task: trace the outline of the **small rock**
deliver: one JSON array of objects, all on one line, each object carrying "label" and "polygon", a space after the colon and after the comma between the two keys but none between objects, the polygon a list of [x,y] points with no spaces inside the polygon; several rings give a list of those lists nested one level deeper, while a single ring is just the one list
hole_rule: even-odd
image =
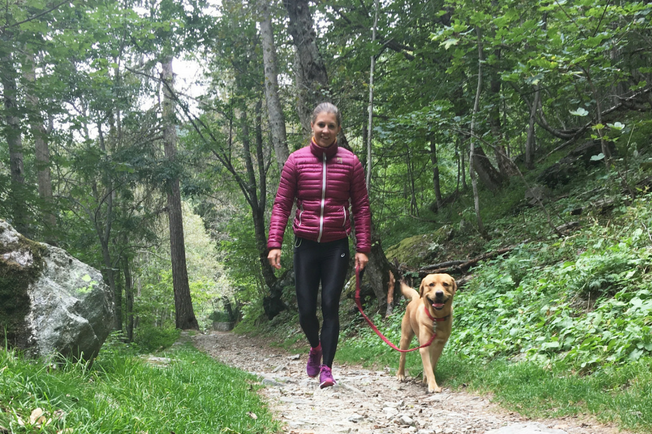
[{"label": "small rock", "polygon": [[363,416],[359,414],[355,413],[353,413],[348,419],[350,422],[357,423],[363,419]]},{"label": "small rock", "polygon": [[383,409],[384,414],[385,412],[386,417],[391,418],[397,415],[398,414],[398,410],[396,408],[390,407],[386,407],[384,408]]},{"label": "small rock", "polygon": [[528,423],[526,424],[519,424],[509,425],[496,430],[491,430],[486,432],[486,434],[567,434],[567,432],[565,431],[554,429],[550,429],[538,423]]},{"label": "small rock", "polygon": [[413,419],[406,415],[402,415],[399,419],[400,424],[405,425],[413,426],[415,423],[415,421]]},{"label": "small rock", "polygon": [[288,359],[293,360],[299,360],[300,358],[300,354],[294,354],[296,355],[289,356]]}]

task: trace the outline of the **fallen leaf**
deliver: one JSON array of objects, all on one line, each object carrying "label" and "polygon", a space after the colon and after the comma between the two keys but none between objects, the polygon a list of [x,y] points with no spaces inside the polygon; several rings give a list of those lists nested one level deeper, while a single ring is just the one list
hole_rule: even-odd
[{"label": "fallen leaf", "polygon": [[247,412],[248,416],[255,420],[259,419],[258,418],[256,414],[252,412]]},{"label": "fallen leaf", "polygon": [[43,411],[41,408],[37,408],[33,410],[30,416],[30,424],[33,425],[42,417],[44,412]]}]

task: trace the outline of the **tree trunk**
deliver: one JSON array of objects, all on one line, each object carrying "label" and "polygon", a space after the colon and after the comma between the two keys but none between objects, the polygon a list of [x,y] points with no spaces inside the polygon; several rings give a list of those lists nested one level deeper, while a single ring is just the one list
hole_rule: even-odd
[{"label": "tree trunk", "polygon": [[28,84],[25,97],[28,104],[28,115],[31,131],[34,138],[38,193],[43,205],[44,210],[42,219],[45,225],[45,241],[51,244],[57,242],[52,234],[56,225],[56,217],[54,213],[53,202],[48,136],[43,119],[40,113],[39,98],[35,88],[36,77],[34,56],[30,53],[27,58],[28,63],[24,75]]},{"label": "tree trunk", "polygon": [[288,13],[289,21],[288,30],[296,48],[295,59],[296,67],[297,107],[300,120],[306,136],[311,134],[310,124],[313,109],[318,103],[331,100],[329,93],[329,82],[325,65],[317,47],[313,21],[309,8],[309,0],[283,0],[284,5]]},{"label": "tree trunk", "polygon": [[[176,329],[199,329],[198,323],[194,313],[190,292],[187,272],[181,202],[179,180],[177,176],[167,181],[167,204],[169,220],[170,242],[176,321]],[[168,56],[162,61],[163,97],[163,136],[165,156],[172,163],[176,158],[176,151],[177,141],[173,89],[173,78],[172,57]]]},{"label": "tree trunk", "polygon": [[439,172],[437,151],[435,139],[430,139],[431,160],[433,167],[433,186],[436,198],[436,204],[438,212],[442,209],[442,203],[443,199],[441,194],[440,181],[440,176]]},{"label": "tree trunk", "polygon": [[260,112],[260,101],[256,108],[256,150],[259,180],[257,184],[254,165],[252,160],[249,136],[249,123],[247,118],[246,105],[241,108],[241,124],[243,140],[243,147],[247,179],[246,193],[252,212],[255,238],[260,262],[262,275],[266,286],[270,289],[270,297],[265,297],[264,308],[267,316],[270,320],[287,307],[281,300],[282,288],[278,288],[278,280],[275,275],[274,271],[267,258],[267,243],[265,219],[266,189],[266,175],[264,163],[262,132],[262,116]]},{"label": "tree trunk", "polygon": [[494,193],[499,191],[503,184],[503,179],[498,171],[494,167],[479,143],[475,143],[476,139],[474,136],[471,141],[471,143],[474,148],[474,155],[472,161],[469,159],[469,167],[472,167],[480,180],[485,187]]},{"label": "tree trunk", "polygon": [[[93,223],[100,242],[105,271],[103,274],[108,282],[111,291],[114,295],[114,302],[115,306],[114,317],[114,330],[122,330],[122,288],[116,285],[115,275],[113,265],[110,248],[111,234],[113,218],[113,203],[114,195],[112,189],[112,183],[110,177],[107,180],[106,192],[101,192],[96,182],[92,184],[93,197],[97,198],[98,206],[95,212],[90,213],[89,218]],[[98,123],[97,128],[98,132],[100,149],[106,156],[106,143],[101,124]],[[106,207],[105,216],[105,221],[101,220],[102,213],[101,212],[102,202],[104,202]],[[102,200],[102,195],[106,195],[106,200]]]},{"label": "tree trunk", "polygon": [[540,96],[540,90],[538,85],[535,85],[535,90],[534,99],[531,107],[525,151],[525,161],[526,167],[530,170],[534,168],[534,163],[536,144],[535,129],[536,115],[539,104]]},{"label": "tree trunk", "polygon": [[125,305],[126,315],[126,336],[128,342],[133,342],[134,320],[134,295],[133,280],[131,272],[130,261],[129,257],[123,257],[123,272],[125,283],[125,295],[126,301]]},{"label": "tree trunk", "polygon": [[[367,163],[366,186],[369,191],[370,186],[372,169],[372,148],[371,144],[372,140],[373,112],[373,89],[374,77],[375,57],[373,53],[370,59],[369,100],[368,111],[368,123],[366,143],[367,143]],[[375,0],[374,4],[375,8],[375,16],[372,31],[372,45],[375,41],[376,35],[376,30],[378,19],[379,0]]]},{"label": "tree trunk", "polygon": [[[490,95],[490,103],[492,107],[489,116],[489,121],[494,141],[494,155],[497,163],[499,175],[501,179],[506,179],[511,175],[513,171],[504,146],[502,126],[500,116],[500,99],[501,83],[500,78],[497,73],[492,73],[489,87]],[[496,50],[496,55],[500,57],[500,50]]]},{"label": "tree trunk", "polygon": [[272,23],[269,10],[269,0],[258,0],[259,11],[261,15],[260,28],[263,52],[263,56],[265,80],[265,91],[272,144],[275,151],[279,172],[281,171],[289,155],[287,141],[284,115],[278,93],[277,64],[277,60]]},{"label": "tree trunk", "polygon": [[[479,199],[476,177],[475,176],[476,170],[477,152],[475,146],[476,139],[474,136],[475,119],[479,109],[479,103],[482,87],[482,69],[483,61],[482,38],[480,29],[477,26],[476,30],[477,34],[478,54],[478,73],[477,86],[472,115],[470,130],[471,131],[469,159],[469,170],[472,183],[475,210],[477,223],[479,231],[482,235],[486,237],[486,232],[484,228],[480,212]],[[480,151],[483,148],[477,147]],[[486,155],[483,155],[486,161]]]},{"label": "tree trunk", "polygon": [[17,76],[12,57],[9,53],[0,60],[0,73],[4,96],[5,118],[4,134],[9,149],[11,186],[11,203],[13,215],[12,223],[18,232],[29,238],[31,234],[28,227],[28,218],[24,201],[26,190],[24,175],[24,164],[22,140],[18,103]]}]

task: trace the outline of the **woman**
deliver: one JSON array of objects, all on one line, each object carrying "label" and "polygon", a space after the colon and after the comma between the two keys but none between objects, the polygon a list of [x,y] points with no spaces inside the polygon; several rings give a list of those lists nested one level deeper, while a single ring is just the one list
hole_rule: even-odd
[{"label": "woman", "polygon": [[[356,245],[355,266],[362,269],[367,265],[370,248],[370,217],[369,204],[362,165],[353,153],[338,146],[336,138],[341,128],[341,116],[337,107],[329,103],[323,103],[314,108],[311,125],[313,136],[309,145],[292,153],[285,164],[272,212],[268,243],[268,260],[273,267],[280,269],[281,246],[285,228],[295,200],[297,205],[293,226],[295,236],[294,255],[295,282],[300,324],[311,346],[306,369],[309,377],[320,376],[320,388],[335,385],[331,370],[339,335],[339,303],[349,262],[348,236],[351,232],[350,207],[355,225]],[[319,321],[316,314],[318,289],[321,282],[322,289],[322,306],[323,324],[320,336]]]}]

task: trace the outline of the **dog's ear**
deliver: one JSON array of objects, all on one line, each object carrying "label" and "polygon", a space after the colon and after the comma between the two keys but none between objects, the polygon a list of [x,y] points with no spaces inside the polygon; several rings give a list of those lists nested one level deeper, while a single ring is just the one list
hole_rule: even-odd
[{"label": "dog's ear", "polygon": [[424,277],[421,282],[419,292],[420,297],[423,297],[424,291],[426,284],[426,280]]},{"label": "dog's ear", "polygon": [[455,279],[453,278],[451,278],[452,282],[452,294],[454,295],[456,293],[457,289],[457,284]]}]

